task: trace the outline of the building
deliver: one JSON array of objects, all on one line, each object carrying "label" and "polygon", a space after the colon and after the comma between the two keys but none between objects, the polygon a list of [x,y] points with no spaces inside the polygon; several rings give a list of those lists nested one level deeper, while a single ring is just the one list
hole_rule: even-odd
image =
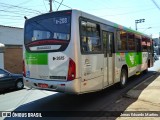
[{"label": "building", "polygon": [[13,27],[0,25],[0,45],[1,43],[0,52],[0,67],[5,69],[11,72],[16,73],[22,73],[22,66],[23,50],[23,39],[24,39],[23,35],[24,33],[22,28]]}]

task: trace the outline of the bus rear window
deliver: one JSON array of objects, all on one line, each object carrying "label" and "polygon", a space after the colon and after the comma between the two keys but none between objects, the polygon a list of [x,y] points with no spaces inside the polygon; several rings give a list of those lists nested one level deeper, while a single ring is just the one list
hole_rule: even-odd
[{"label": "bus rear window", "polygon": [[[71,17],[70,15],[66,16],[67,15],[63,16],[56,16],[48,18],[43,17],[43,19],[36,18],[27,21],[25,25],[24,38],[24,40],[25,46],[29,45],[33,46],[38,45],[44,45],[50,44],[48,45],[55,44],[54,40],[55,42],[56,40],[56,44],[59,43],[69,43],[70,37],[71,21]],[[38,43],[40,44],[37,44]]]}]

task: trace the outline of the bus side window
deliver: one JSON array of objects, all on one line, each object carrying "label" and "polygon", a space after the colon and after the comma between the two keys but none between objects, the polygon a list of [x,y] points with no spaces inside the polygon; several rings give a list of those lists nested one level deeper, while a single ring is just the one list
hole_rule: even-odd
[{"label": "bus side window", "polygon": [[135,43],[134,34],[130,33],[128,33],[128,50],[136,51],[135,50]]},{"label": "bus side window", "polygon": [[126,51],[127,49],[127,33],[124,31],[117,31],[117,40],[118,50],[122,51]]},{"label": "bus side window", "polygon": [[109,34],[108,32],[108,47],[109,57],[112,57],[113,50],[113,46],[114,34],[110,32]]},{"label": "bus side window", "polygon": [[141,43],[142,47],[142,51],[145,52],[147,51],[147,38],[146,37],[142,37],[142,42]]},{"label": "bus side window", "polygon": [[141,36],[135,34],[135,36],[136,48],[137,52],[141,52],[142,51],[141,48]]},{"label": "bus side window", "polygon": [[148,37],[147,39],[147,48],[148,52],[150,52],[152,48],[151,47],[151,41]]},{"label": "bus side window", "polygon": [[102,44],[100,38],[100,27],[99,25],[92,22],[85,21],[81,21],[81,27],[80,25],[81,31],[81,36],[80,34],[81,42],[81,48],[82,52],[86,53],[90,53],[99,52],[102,50]]},{"label": "bus side window", "polygon": [[81,31],[81,37],[80,35],[81,43],[82,47],[81,45],[82,49],[82,51],[87,51],[88,49],[88,47],[87,42],[88,44],[87,39],[86,30],[86,26],[87,22],[83,21],[81,21],[81,27],[80,25]]}]

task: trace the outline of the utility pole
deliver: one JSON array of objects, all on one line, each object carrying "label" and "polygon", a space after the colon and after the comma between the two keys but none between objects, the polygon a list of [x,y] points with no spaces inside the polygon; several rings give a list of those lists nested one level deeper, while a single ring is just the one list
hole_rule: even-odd
[{"label": "utility pole", "polygon": [[145,19],[138,19],[140,20],[135,20],[135,26],[137,32],[137,24],[140,23],[145,22]]},{"label": "utility pole", "polygon": [[50,9],[49,12],[52,12],[52,0],[49,0]]}]

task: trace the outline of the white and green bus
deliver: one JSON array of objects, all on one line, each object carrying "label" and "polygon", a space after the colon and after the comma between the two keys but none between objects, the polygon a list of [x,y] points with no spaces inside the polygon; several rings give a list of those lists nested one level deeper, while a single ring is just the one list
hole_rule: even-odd
[{"label": "white and green bus", "polygon": [[138,32],[114,23],[89,14],[78,10],[66,10],[64,11],[60,11],[49,13],[43,14],[26,20],[25,24],[24,33],[24,69],[23,67],[24,75],[24,81],[26,86],[33,88],[54,91],[75,94],[80,94],[92,92],[101,90],[116,83],[117,83],[122,87],[126,86],[127,79],[130,77],[143,71],[147,71],[149,67],[153,67],[153,48],[152,39],[148,36]]}]

